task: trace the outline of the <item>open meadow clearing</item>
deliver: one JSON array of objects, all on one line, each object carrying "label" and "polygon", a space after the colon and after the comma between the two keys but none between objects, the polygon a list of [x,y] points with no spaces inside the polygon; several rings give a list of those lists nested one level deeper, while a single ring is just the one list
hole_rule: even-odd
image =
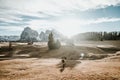
[{"label": "open meadow clearing", "polygon": [[[54,50],[50,51],[48,49],[45,45],[45,43],[39,44],[41,43],[36,43],[33,45],[29,45],[21,43],[13,43],[13,51],[10,53],[14,54],[10,57],[2,57],[7,53],[9,53],[9,51],[2,51],[2,47],[5,46],[7,46],[7,43],[1,43],[1,48],[0,67],[0,80],[120,80],[120,55],[118,54],[120,50],[119,51],[120,46],[119,45],[119,41],[117,42],[112,41],[114,42],[85,42],[84,44],[82,43],[76,46],[70,46],[64,45],[59,49]],[[61,57],[62,57],[65,56],[67,57],[66,64],[66,66],[63,72],[60,72],[61,66]],[[80,53],[84,53],[85,55],[86,56],[82,59],[81,60]]]}]

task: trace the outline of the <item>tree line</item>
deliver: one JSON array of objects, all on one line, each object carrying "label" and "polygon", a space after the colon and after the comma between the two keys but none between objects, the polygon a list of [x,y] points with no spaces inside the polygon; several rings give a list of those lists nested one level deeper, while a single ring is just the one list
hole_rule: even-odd
[{"label": "tree line", "polygon": [[78,40],[76,41],[83,40],[94,40],[98,41],[109,40],[120,40],[120,32],[115,31],[113,32],[91,32],[81,33],[73,37],[73,39]]}]

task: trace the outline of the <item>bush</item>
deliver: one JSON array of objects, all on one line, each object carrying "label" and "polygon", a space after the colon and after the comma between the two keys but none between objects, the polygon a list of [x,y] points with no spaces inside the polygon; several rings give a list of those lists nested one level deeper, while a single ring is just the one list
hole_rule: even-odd
[{"label": "bush", "polygon": [[30,54],[29,52],[29,57],[40,57],[38,52],[31,52]]},{"label": "bush", "polygon": [[55,46],[56,44],[56,48],[59,49],[61,46],[61,44],[59,40],[57,40]]},{"label": "bush", "polygon": [[31,45],[33,44],[33,42],[29,42],[26,44]]},{"label": "bush", "polygon": [[5,55],[5,57],[12,57],[13,56],[13,52],[11,50],[9,53],[8,51]]}]

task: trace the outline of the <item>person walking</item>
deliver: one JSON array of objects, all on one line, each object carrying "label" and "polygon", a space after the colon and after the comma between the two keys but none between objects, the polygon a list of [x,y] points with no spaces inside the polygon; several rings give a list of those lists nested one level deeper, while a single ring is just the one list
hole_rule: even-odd
[{"label": "person walking", "polygon": [[63,72],[65,68],[66,64],[66,57],[62,57],[61,64],[62,62],[62,69],[61,67],[60,72]]}]

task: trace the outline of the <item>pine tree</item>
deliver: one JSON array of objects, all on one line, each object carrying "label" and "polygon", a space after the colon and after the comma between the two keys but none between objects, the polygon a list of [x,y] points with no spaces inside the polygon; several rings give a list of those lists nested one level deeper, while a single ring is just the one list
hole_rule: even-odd
[{"label": "pine tree", "polygon": [[58,40],[55,42],[52,32],[51,32],[48,37],[49,41],[48,42],[48,46],[50,50],[53,49],[59,49],[61,46],[60,41]]},{"label": "pine tree", "polygon": [[48,39],[49,37],[48,45],[49,49],[54,49],[54,46],[55,44],[52,32],[50,33]]}]

